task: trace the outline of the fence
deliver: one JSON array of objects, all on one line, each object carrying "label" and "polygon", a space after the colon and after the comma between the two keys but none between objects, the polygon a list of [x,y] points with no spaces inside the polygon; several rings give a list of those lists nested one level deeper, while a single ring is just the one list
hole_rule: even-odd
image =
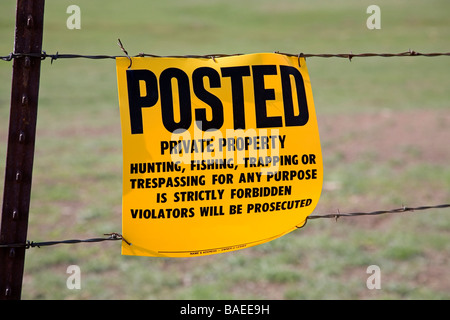
[{"label": "fence", "polygon": [[[15,52],[0,57],[3,62],[14,61],[13,70],[13,83],[12,87],[10,125],[2,217],[0,245],[0,294],[2,299],[19,299],[21,290],[25,249],[62,244],[68,244],[89,243],[120,240],[130,244],[123,236],[115,232],[108,234],[106,238],[96,238],[81,240],[68,240],[36,242],[26,240],[33,160],[39,83],[40,61],[50,58],[50,64],[57,60],[66,59],[114,59],[118,57],[126,57],[130,59],[130,67],[133,61],[119,39],[119,47],[126,56],[104,55],[84,55],[71,53],[65,54],[60,53],[48,54],[42,50],[43,6],[44,1],[19,0],[17,6],[16,33]],[[397,57],[431,57],[450,56],[450,52],[422,53],[410,50],[399,53],[320,53],[316,54],[306,53],[295,54],[276,52],[288,56],[302,58],[342,58],[350,61],[354,58],[382,57],[386,58]],[[327,218],[337,219],[343,217],[372,216],[391,213],[400,213],[436,209],[449,208],[450,204],[438,204],[429,206],[405,207],[389,210],[381,210],[369,212],[333,213],[322,215],[310,215],[306,221]],[[239,55],[241,54],[209,54],[201,55],[167,56],[175,57],[211,59]],[[153,54],[139,53],[136,57],[160,57]]]},{"label": "fence", "polygon": [[[376,216],[386,214],[400,213],[422,211],[433,209],[437,209],[450,208],[450,204],[441,204],[439,205],[435,205],[415,207],[409,207],[403,206],[399,208],[388,210],[381,210],[369,212],[359,212],[341,213],[339,210],[335,213],[316,215],[311,215],[307,217],[306,221],[320,219],[333,219],[337,220],[342,217]],[[123,241],[129,245],[133,244],[129,242],[120,234],[115,232],[103,234],[110,237],[103,238],[79,239],[61,240],[37,242],[31,241],[27,241],[24,243],[0,244],[0,248],[24,248],[28,249],[31,248],[49,246],[61,244],[68,244],[91,243],[110,241],[115,241],[119,240]],[[306,224],[305,224],[299,228],[303,228]]]},{"label": "fence", "polygon": [[[40,53],[12,53],[0,57],[3,61],[10,61],[13,59],[27,57],[39,58],[43,60],[50,58],[52,64],[54,60],[63,59],[76,59],[80,58],[97,60],[106,59],[115,59],[119,57],[126,57],[130,59],[133,57],[156,57],[179,58],[194,58],[213,59],[223,57],[228,57],[242,55],[242,53],[232,54],[216,54],[194,55],[175,55],[163,56],[144,53],[140,53],[134,56],[129,56],[120,39],[118,39],[118,44],[119,46],[125,54],[125,56],[115,55],[90,55],[69,53],[67,54],[57,52],[54,54],[47,54],[44,50]],[[354,58],[383,57],[387,58],[396,57],[431,57],[450,56],[450,52],[422,53],[409,49],[408,51],[397,53],[326,53],[320,53],[316,54],[312,53],[300,53],[296,54],[290,53],[274,52],[276,53],[292,57],[305,58],[315,57],[324,58],[339,58],[348,59],[350,62]]]},{"label": "fence", "polygon": [[[4,61],[11,61],[14,59],[27,58],[38,58],[43,61],[49,58],[52,65],[55,60],[66,59],[91,59],[96,60],[111,59],[115,59],[119,57],[127,57],[130,61],[130,68],[132,64],[132,57],[158,57],[181,58],[215,59],[215,58],[228,57],[242,55],[241,53],[233,54],[216,54],[194,55],[178,55],[162,56],[145,53],[140,53],[134,56],[130,56],[124,47],[120,39],[118,39],[118,45],[125,55],[91,55],[71,53],[59,53],[49,54],[44,51],[37,53],[12,53],[0,57]],[[275,52],[276,53],[292,57],[305,58],[340,58],[347,59],[351,62],[353,58],[360,58],[381,57],[385,58],[400,57],[435,57],[450,56],[450,52],[445,52],[423,53],[409,49],[408,51],[396,53],[322,53],[315,54],[313,53],[299,53],[299,54]],[[329,218],[337,219],[341,217],[373,216],[382,214],[421,211],[435,209],[450,208],[450,204],[438,204],[429,206],[409,207],[403,206],[399,208],[388,210],[380,210],[369,212],[359,212],[343,213],[339,212],[320,215],[311,215],[306,220],[311,220]],[[82,240],[67,240],[39,242],[27,241],[23,243],[5,244],[0,245],[0,247],[23,247],[27,248],[38,247],[60,244],[70,244],[92,242],[99,242],[113,240],[122,240],[128,243],[119,233],[104,234],[110,236],[106,238],[98,238]]]}]

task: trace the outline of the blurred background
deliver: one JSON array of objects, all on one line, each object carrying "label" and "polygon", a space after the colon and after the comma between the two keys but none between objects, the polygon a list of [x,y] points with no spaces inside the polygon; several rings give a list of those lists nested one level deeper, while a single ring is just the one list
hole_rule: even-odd
[{"label": "blurred background", "polygon": [[[121,256],[119,242],[54,246],[27,250],[22,299],[450,299],[450,279],[447,268],[450,264],[450,209],[441,209],[371,217],[310,220],[305,227],[269,243],[238,251],[203,257],[175,259]],[[160,55],[275,52],[302,53],[323,53],[404,52],[410,49],[420,52],[450,52],[450,2],[444,0],[346,1],[252,0],[168,0],[164,1],[46,0],[43,48],[47,53],[65,53],[123,55],[116,42],[119,37],[131,56],[142,52]],[[320,202],[313,214],[391,209],[405,205],[410,207],[450,202],[450,75],[450,57],[416,57],[333,59],[307,58],[318,120],[324,161],[324,184]],[[115,60],[60,59],[53,62],[42,60],[37,134],[28,238],[37,241],[90,238],[121,230],[122,152]],[[3,187],[10,100],[12,62],[0,62],[0,191],[3,196]],[[3,0],[0,5],[0,56],[8,55],[14,47],[15,0]],[[68,265],[79,265],[81,272],[81,290],[69,290],[66,285]],[[366,285],[369,265],[379,265],[381,273],[381,290],[369,290]],[[377,4],[381,10],[381,28],[372,30],[367,27],[367,6]],[[69,5],[80,6],[81,29],[68,29],[66,23],[71,14],[66,12]]]}]

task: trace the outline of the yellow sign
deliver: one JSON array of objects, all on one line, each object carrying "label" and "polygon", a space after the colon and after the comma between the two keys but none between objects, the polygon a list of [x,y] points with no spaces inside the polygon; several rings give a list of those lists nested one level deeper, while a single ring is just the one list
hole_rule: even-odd
[{"label": "yellow sign", "polygon": [[322,187],[323,171],[319,133],[308,72],[304,58],[290,57],[280,54],[263,53],[217,58],[132,58],[132,67],[128,58],[116,58],[123,145],[123,235],[131,245],[122,242],[122,254],[147,256],[188,257],[219,253],[245,248],[275,239],[303,225],[318,203]]}]

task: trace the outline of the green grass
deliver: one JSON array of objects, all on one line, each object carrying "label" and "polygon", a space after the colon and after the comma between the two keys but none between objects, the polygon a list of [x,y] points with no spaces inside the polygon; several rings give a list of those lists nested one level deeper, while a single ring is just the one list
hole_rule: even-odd
[{"label": "green grass", "polygon": [[[171,259],[121,256],[119,242],[34,248],[27,251],[23,293],[23,299],[396,299],[450,299],[450,284],[447,271],[450,248],[448,229],[450,225],[449,209],[390,216],[331,220],[311,220],[305,227],[276,240],[253,248],[218,255],[188,259]],[[450,23],[448,16],[450,4],[447,0],[418,1],[378,1],[381,11],[381,30],[368,30],[366,9],[373,1],[301,1],[291,0],[209,1],[205,0],[131,1],[72,1],[46,0],[43,50],[47,52],[122,55],[116,43],[119,37],[131,56],[143,52],[163,55],[261,52],[320,53],[402,52],[411,49],[421,52],[449,51]],[[42,61],[35,163],[28,239],[35,241],[97,237],[106,232],[121,231],[121,138],[115,67],[114,60],[67,60]],[[321,117],[348,116],[379,113],[387,110],[400,117],[412,110],[425,110],[443,115],[450,110],[449,77],[450,58],[355,58],[351,60],[307,58],[319,123]],[[338,189],[324,189],[316,214],[335,210],[374,210],[398,207],[404,203],[410,206],[450,201],[450,172],[447,165],[422,161],[423,152],[415,145],[401,146],[397,152],[412,161],[405,163],[392,156],[386,161],[375,157],[376,149],[357,159],[347,159],[345,151],[336,149],[336,140],[324,130],[321,136],[323,150],[331,150],[324,162],[325,181],[337,181]],[[0,62],[0,171],[3,178],[9,111],[11,62]],[[6,55],[13,50],[15,0],[4,0],[0,6],[0,55]],[[82,273],[82,290],[66,289],[66,268],[73,263],[79,265]],[[367,267],[373,264],[379,265],[382,273],[382,290],[366,289]],[[81,30],[67,30],[66,7],[76,3],[81,9]],[[442,129],[448,132],[448,121],[442,118],[442,125],[427,133],[431,143]],[[343,128],[342,142],[355,140],[360,133]]]}]

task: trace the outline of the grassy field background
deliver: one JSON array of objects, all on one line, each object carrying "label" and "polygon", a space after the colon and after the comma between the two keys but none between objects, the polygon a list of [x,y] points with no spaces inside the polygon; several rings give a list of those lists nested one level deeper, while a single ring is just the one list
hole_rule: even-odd
[{"label": "grassy field background", "polygon": [[[393,215],[309,221],[305,227],[266,244],[236,252],[196,258],[174,259],[120,256],[120,242],[34,248],[27,251],[23,291],[23,299],[450,299],[450,210],[443,209]],[[131,56],[143,52],[163,55],[184,54],[279,52],[299,53],[402,52],[410,49],[421,52],[450,51],[450,2],[444,0],[374,1],[218,0],[116,1],[46,0],[43,49],[47,52],[122,55],[116,41],[119,37]],[[324,186],[320,202],[314,213],[365,211],[450,202],[450,124],[449,57],[431,58],[399,58],[307,59],[318,118],[324,159]],[[36,149],[28,239],[38,241],[96,237],[121,230],[122,151],[115,65],[113,60],[61,60],[42,62]],[[12,62],[0,62],[0,190],[2,194],[8,124]],[[15,15],[15,1],[5,0],[0,4],[0,55],[6,55],[13,50]],[[81,267],[82,290],[68,290],[66,268],[73,263]],[[370,30],[366,27],[367,7],[375,3],[381,7],[381,30]],[[81,30],[66,29],[67,6],[77,4],[81,10]],[[381,271],[381,290],[368,290],[366,268],[377,264]]]}]

